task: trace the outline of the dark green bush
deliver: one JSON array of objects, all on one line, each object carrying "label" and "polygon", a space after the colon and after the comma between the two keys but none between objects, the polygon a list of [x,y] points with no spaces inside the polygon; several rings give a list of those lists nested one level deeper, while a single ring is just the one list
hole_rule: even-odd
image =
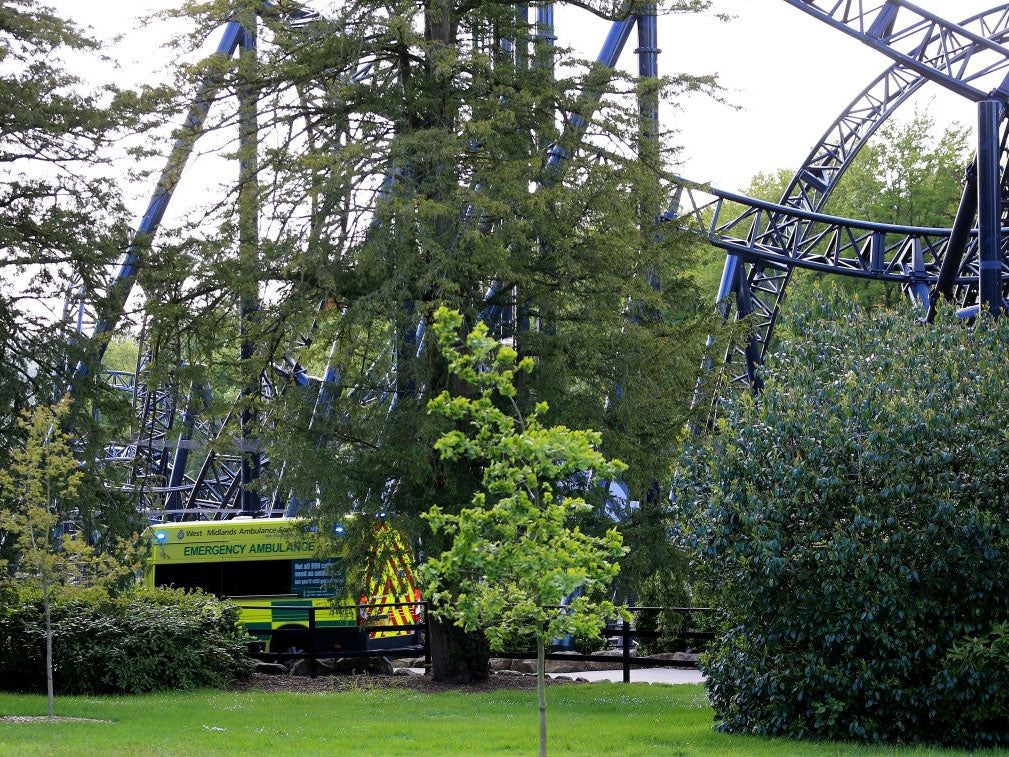
[{"label": "dark green bush", "polygon": [[[247,654],[248,636],[238,622],[238,609],[206,594],[144,588],[113,597],[84,593],[54,599],[52,611],[55,684],[60,694],[109,693],[137,693],[168,689],[222,686],[251,672],[251,661]],[[9,690],[41,690],[45,685],[43,608],[39,597],[26,594],[0,611],[0,686]]]},{"label": "dark green bush", "polygon": [[1009,582],[1009,439],[1004,426],[1009,413],[1009,322],[983,323],[973,329],[952,320],[924,328],[909,317],[855,312],[797,321],[797,338],[771,358],[765,389],[758,400],[746,395],[728,406],[719,433],[693,447],[685,456],[676,501],[728,621],[704,661],[711,699],[722,728],[733,732],[844,740],[1007,744],[1006,711],[1009,658],[1004,625],[1009,619],[1005,592]]},{"label": "dark green bush", "polygon": [[974,747],[999,745],[1009,743],[1009,623],[1002,623],[993,627],[986,636],[959,641],[947,654],[937,681],[940,689],[945,692],[946,718],[951,725],[950,742]]}]

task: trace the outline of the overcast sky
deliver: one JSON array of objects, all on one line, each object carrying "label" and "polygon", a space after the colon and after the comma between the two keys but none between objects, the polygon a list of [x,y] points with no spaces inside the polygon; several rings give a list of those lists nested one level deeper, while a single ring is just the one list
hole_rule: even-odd
[{"label": "overcast sky", "polygon": [[[730,101],[737,109],[696,98],[686,101],[680,111],[663,114],[667,124],[679,128],[678,142],[683,148],[681,174],[731,189],[744,187],[753,173],[797,166],[827,127],[857,93],[891,63],[886,58],[779,0],[715,0],[716,11],[732,14],[736,18],[723,24],[709,15],[694,17],[669,16],[660,19],[660,72],[717,73]],[[164,24],[152,23],[137,29],[137,18],[150,11],[174,6],[174,0],[107,0],[100,2],[49,0],[50,4],[94,29],[96,36],[107,38],[129,31],[114,50],[122,62],[124,78],[155,83],[164,75],[165,57],[157,48],[173,31]],[[585,56],[595,58],[609,25],[580,10],[558,10],[557,33],[561,43],[573,46]],[[951,121],[974,124],[976,108],[967,101],[942,93],[937,86],[928,86],[917,102],[932,109],[939,123]],[[994,6],[992,0],[917,0],[920,6],[957,20]],[[633,66],[634,36],[624,52],[623,62]]]}]

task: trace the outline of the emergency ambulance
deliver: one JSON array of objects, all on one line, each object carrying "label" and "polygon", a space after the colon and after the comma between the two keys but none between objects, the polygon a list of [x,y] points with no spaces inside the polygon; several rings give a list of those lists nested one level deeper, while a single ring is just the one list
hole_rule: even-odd
[{"label": "emergency ambulance", "polygon": [[[353,596],[346,584],[347,555],[321,557],[317,552],[315,535],[300,520],[236,518],[232,520],[168,523],[148,527],[143,535],[150,548],[144,571],[145,585],[197,589],[226,598],[243,607],[240,620],[268,652],[298,652],[310,649],[309,612],[300,608],[315,607],[315,651],[319,653],[402,647],[414,643],[415,631],[393,629],[420,622],[420,595],[412,575],[412,560],[400,534],[381,521],[376,526],[375,547],[364,559],[367,591]],[[367,604],[412,603],[406,606],[368,609]]]}]

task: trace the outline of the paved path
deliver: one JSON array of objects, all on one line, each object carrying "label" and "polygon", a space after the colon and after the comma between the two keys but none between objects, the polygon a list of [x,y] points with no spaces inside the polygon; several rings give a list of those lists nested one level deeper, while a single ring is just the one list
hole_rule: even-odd
[{"label": "paved path", "polygon": [[[631,682],[678,684],[695,684],[703,682],[703,674],[698,670],[687,670],[675,668],[632,668],[630,672]],[[581,678],[593,681],[604,681],[621,682],[623,678],[622,670],[608,670],[606,671],[591,671],[556,674],[547,674],[552,678]]]},{"label": "paved path", "polygon": [[[645,668],[635,669],[631,668],[631,681],[635,683],[695,684],[702,683],[704,679],[700,671],[671,668]],[[622,682],[622,670],[610,670],[606,671],[589,671],[555,674],[547,674],[551,678],[581,678],[594,682],[603,681]],[[408,668],[418,675],[424,675],[424,668]]]}]

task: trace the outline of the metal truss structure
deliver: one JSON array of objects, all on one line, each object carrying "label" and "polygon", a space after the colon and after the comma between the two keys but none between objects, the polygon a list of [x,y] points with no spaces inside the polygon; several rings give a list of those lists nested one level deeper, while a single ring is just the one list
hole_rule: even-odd
[{"label": "metal truss structure", "polygon": [[[899,283],[930,319],[940,298],[955,302],[965,316],[1001,312],[1009,274],[1004,253],[1009,223],[1002,200],[1009,188],[1009,149],[1005,116],[1009,84],[1009,3],[954,24],[903,0],[783,0],[790,5],[891,58],[894,64],[868,85],[828,128],[798,169],[779,203],[764,202],[682,179],[669,181],[670,209],[659,220],[697,233],[727,254],[718,300],[727,316],[732,299],[736,318],[750,318],[754,326],[750,342],[734,347],[729,360],[732,380],[756,387],[792,272],[797,268]],[[128,468],[125,485],[136,494],[139,508],[152,520],[216,519],[244,515],[271,517],[293,512],[301,503],[283,487],[284,462],[264,459],[251,432],[252,420],[241,403],[223,418],[208,417],[209,388],[198,382],[148,381],[146,368],[152,348],[142,342],[136,373],[108,372],[103,376],[110,387],[132,395],[135,421],[131,438],[106,450],[108,461]],[[851,162],[873,134],[912,95],[930,81],[978,104],[979,120],[977,158],[966,172],[962,203],[950,229],[919,228],[839,218],[822,213],[824,204]],[[73,339],[96,340],[100,355],[104,336],[117,328],[143,262],[144,253],[158,229],[224,80],[219,68],[210,68],[193,102],[133,240],[117,272],[106,285],[75,286],[64,315]],[[341,31],[314,12],[291,4],[262,3],[259,16],[231,21],[225,28],[215,55],[225,59],[254,52],[259,21],[338,35]],[[635,28],[639,77],[657,77],[658,38],[655,11],[647,7],[612,26],[596,62],[602,69],[613,69]],[[317,394],[316,409],[325,407],[340,380],[328,367],[322,376],[311,376],[293,356],[245,390],[279,396],[290,386],[311,387]],[[419,322],[393,351],[371,390],[359,390],[357,401],[383,408],[396,401],[394,372],[398,350],[418,354],[424,349],[424,324]],[[565,134],[547,150],[545,165],[556,168],[577,148],[602,92],[589,90],[581,95],[581,112],[567,115]],[[483,317],[496,328],[519,319],[501,285],[493,281],[487,289]],[[554,43],[553,6],[546,4],[535,10],[535,31],[541,42]],[[241,117],[255,122],[255,103],[239,93]],[[255,146],[255,127],[242,129],[242,147]],[[641,102],[642,112],[658,122],[656,103]],[[262,471],[272,469],[270,491],[257,485]],[[254,298],[242,302],[243,317],[255,310]],[[256,172],[246,156],[241,171],[247,178]],[[354,77],[368,77],[370,65],[363,63]],[[81,376],[93,369],[82,361],[74,370]],[[509,54],[517,54],[515,44],[506,41]]]}]

